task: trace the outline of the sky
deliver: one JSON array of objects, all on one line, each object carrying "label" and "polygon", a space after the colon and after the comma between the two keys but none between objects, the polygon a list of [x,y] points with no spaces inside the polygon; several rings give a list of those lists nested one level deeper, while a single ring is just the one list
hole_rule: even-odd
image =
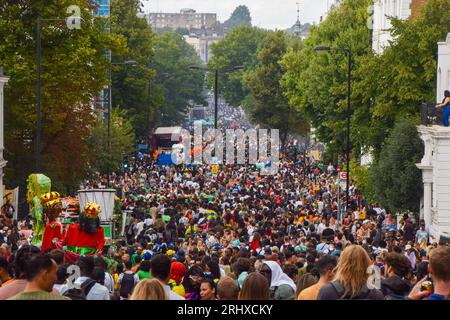
[{"label": "sky", "polygon": [[322,15],[327,11],[327,6],[334,0],[140,0],[144,5],[143,9],[145,13],[152,12],[162,12],[173,13],[178,12],[183,8],[188,8],[193,9],[200,13],[217,13],[219,21],[223,22],[228,19],[236,7],[240,5],[245,5],[249,8],[252,18],[252,24],[261,28],[270,29],[286,29],[292,27],[296,21],[297,17],[297,3],[300,3],[300,20],[302,24],[307,23],[319,22]]}]

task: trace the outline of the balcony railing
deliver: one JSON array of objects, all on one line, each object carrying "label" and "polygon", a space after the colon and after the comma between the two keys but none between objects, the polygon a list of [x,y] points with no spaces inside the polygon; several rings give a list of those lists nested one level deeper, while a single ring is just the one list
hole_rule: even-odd
[{"label": "balcony railing", "polygon": [[421,107],[421,124],[426,126],[439,125],[443,125],[443,112],[441,107],[441,109],[437,109],[434,104],[422,103],[420,107]]}]

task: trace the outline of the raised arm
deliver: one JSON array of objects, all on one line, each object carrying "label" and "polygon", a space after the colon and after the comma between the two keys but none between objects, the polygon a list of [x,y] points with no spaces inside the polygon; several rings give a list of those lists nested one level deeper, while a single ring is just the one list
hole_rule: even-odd
[{"label": "raised arm", "polygon": [[450,102],[450,98],[448,97],[447,97],[442,104],[440,104],[436,105],[437,108],[441,108],[448,104]]}]

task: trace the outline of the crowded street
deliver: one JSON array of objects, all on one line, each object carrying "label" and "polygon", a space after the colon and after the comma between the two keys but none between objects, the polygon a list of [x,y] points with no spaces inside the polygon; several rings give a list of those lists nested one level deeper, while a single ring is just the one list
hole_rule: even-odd
[{"label": "crowded street", "polygon": [[[62,0],[50,4],[43,0],[5,1],[0,7],[0,310],[16,310],[23,318],[22,309],[2,307],[15,300],[30,301],[82,300],[97,301],[177,301],[141,310],[163,311],[185,320],[186,316],[211,318],[222,316],[278,316],[280,312],[310,309],[322,318],[327,311],[346,316],[354,307],[304,308],[301,301],[336,300],[375,300],[381,308],[365,309],[363,314],[384,311],[388,300],[403,300],[422,309],[421,300],[450,300],[450,0],[386,0],[218,1]],[[96,308],[101,311],[134,310],[134,308]],[[221,301],[218,305],[186,301]],[[280,301],[290,301],[288,309]]]}]

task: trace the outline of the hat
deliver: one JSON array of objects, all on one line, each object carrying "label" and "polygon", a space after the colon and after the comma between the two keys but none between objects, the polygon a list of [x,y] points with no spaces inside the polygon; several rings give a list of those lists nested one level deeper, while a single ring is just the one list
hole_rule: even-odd
[{"label": "hat", "polygon": [[176,252],[174,250],[170,249],[165,253],[169,256],[171,256],[175,254]]},{"label": "hat", "polygon": [[182,279],[186,273],[186,268],[183,263],[176,261],[171,263],[170,274],[170,278],[176,281],[177,282],[181,282],[182,280]]},{"label": "hat", "polygon": [[56,204],[60,203],[61,202],[60,198],[60,194],[57,192],[47,192],[49,193],[45,193],[41,198],[41,202],[42,206],[48,208],[48,207],[52,207]]},{"label": "hat", "polygon": [[84,209],[85,213],[85,216],[88,218],[93,219],[97,218],[101,210],[100,206],[97,204],[92,202],[88,202],[85,207]]}]

